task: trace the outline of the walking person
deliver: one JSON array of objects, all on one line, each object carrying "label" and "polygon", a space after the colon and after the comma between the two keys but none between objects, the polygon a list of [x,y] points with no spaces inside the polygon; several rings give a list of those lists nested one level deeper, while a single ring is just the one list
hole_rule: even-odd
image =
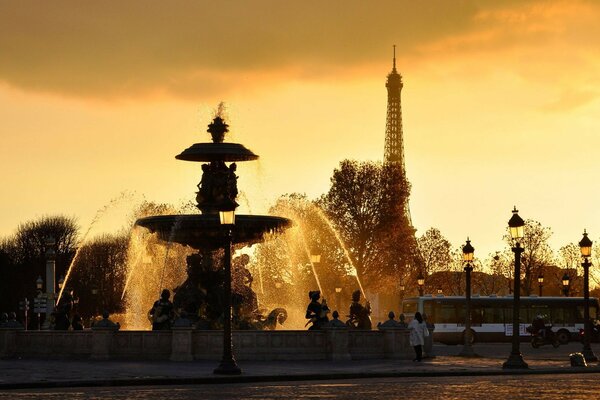
[{"label": "walking person", "polygon": [[420,312],[416,312],[413,319],[411,321],[408,326],[410,330],[410,336],[409,340],[412,347],[413,346],[415,350],[416,358],[412,361],[418,361],[419,363],[422,359],[422,353],[424,342],[425,336],[428,336],[428,333],[426,325]]}]

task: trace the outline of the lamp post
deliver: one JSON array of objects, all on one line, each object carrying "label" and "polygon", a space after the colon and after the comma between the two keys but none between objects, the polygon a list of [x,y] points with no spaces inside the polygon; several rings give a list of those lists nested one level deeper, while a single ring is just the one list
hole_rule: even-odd
[{"label": "lamp post", "polygon": [[337,287],[335,288],[336,302],[336,308],[339,310],[341,310],[341,295],[342,289],[341,287]]},{"label": "lamp post", "polygon": [[539,288],[539,297],[542,297],[542,291],[544,279],[543,273],[540,269],[540,271],[538,275],[538,279],[537,277]]},{"label": "lamp post", "polygon": [[443,294],[443,289],[440,287],[438,287],[437,291],[437,295],[440,296],[444,295]]},{"label": "lamp post", "polygon": [[565,273],[562,278],[563,292],[563,293],[565,297],[569,297],[570,279],[569,275],[565,272]]},{"label": "lamp post", "polygon": [[44,329],[49,329],[50,327],[51,316],[54,310],[55,286],[55,258],[56,254],[55,249],[56,242],[54,236],[47,236],[45,240],[46,274],[46,318],[44,322]]},{"label": "lamp post", "polygon": [[583,238],[579,243],[581,254],[583,261],[581,265],[584,269],[584,335],[583,348],[582,352],[587,362],[597,361],[598,359],[592,350],[590,345],[591,337],[591,330],[592,328],[589,313],[589,268],[591,265],[590,259],[592,250],[592,242],[589,238],[585,230],[584,229]]},{"label": "lamp post", "polygon": [[[41,312],[40,314],[41,309],[40,305],[42,297],[43,284],[43,280],[40,274],[37,279],[36,281],[37,297],[34,301],[34,310],[37,314],[38,328],[38,330],[41,330]],[[36,304],[37,301],[37,306]]]},{"label": "lamp post", "polygon": [[232,311],[231,300],[232,296],[231,279],[231,257],[232,235],[232,228],[235,223],[235,210],[228,210],[226,211],[219,211],[220,221],[221,225],[226,228],[226,242],[224,248],[224,266],[225,270],[224,279],[224,319],[223,342],[223,356],[220,365],[214,370],[214,374],[235,375],[241,374],[241,370],[236,363],[233,353],[232,332],[231,319],[232,321]]},{"label": "lamp post", "polygon": [[477,356],[473,350],[472,345],[471,318],[471,273],[473,270],[472,264],[474,257],[474,249],[469,240],[468,237],[466,243],[462,248],[463,254],[463,260],[465,263],[464,271],[466,272],[466,282],[465,295],[466,299],[465,322],[465,330],[463,335],[464,341],[463,348],[459,356],[472,357]]},{"label": "lamp post", "polygon": [[515,206],[512,212],[513,214],[508,223],[510,235],[514,244],[512,250],[515,256],[514,267],[513,316],[512,349],[508,359],[503,364],[503,368],[508,369],[527,369],[528,365],[524,360],[520,351],[520,325],[519,321],[520,307],[520,271],[521,255],[524,249],[520,245],[520,241],[524,236],[524,220],[518,215],[518,211]]},{"label": "lamp post", "polygon": [[419,291],[419,296],[421,296],[422,297],[424,295],[423,290],[425,280],[421,272],[419,272],[419,274],[417,278],[418,289]]},{"label": "lamp post", "polygon": [[94,320],[98,313],[98,301],[97,297],[98,293],[98,290],[96,286],[93,286],[91,290],[93,305]]}]

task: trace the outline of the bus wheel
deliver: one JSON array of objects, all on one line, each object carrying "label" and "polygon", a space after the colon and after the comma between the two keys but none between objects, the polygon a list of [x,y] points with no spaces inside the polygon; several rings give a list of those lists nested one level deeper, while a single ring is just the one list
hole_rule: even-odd
[{"label": "bus wheel", "polygon": [[467,334],[469,341],[470,345],[471,344],[475,343],[476,339],[476,337],[475,333],[472,329],[469,331],[463,331],[462,336],[462,343],[465,343],[465,337]]},{"label": "bus wheel", "polygon": [[570,338],[570,334],[569,331],[562,329],[564,330],[559,330],[556,335],[557,338],[560,343],[564,345],[569,343]]}]

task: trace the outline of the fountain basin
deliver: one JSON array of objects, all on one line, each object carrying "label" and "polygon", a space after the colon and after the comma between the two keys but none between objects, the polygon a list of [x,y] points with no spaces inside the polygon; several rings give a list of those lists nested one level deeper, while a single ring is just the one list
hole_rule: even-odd
[{"label": "fountain basin", "polygon": [[[161,240],[168,242],[173,242],[189,246],[195,249],[205,249],[209,250],[222,248],[227,230],[221,225],[218,214],[184,214],[180,215],[152,216],[137,220],[135,225],[143,227],[158,235]],[[273,216],[251,215],[235,215],[235,225],[231,226],[232,234],[232,243],[249,245],[264,241],[265,234],[279,232],[292,226],[292,221],[286,218]]]}]

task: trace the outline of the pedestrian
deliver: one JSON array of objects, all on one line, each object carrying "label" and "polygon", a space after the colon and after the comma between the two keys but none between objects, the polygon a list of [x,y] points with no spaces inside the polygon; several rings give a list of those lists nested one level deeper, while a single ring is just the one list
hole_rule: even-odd
[{"label": "pedestrian", "polygon": [[413,319],[411,321],[408,326],[410,330],[410,336],[409,340],[412,347],[413,346],[415,351],[416,357],[413,361],[418,361],[419,363],[422,359],[422,353],[424,341],[425,336],[428,336],[428,333],[426,325],[423,320],[422,316],[420,312],[416,312]]}]

